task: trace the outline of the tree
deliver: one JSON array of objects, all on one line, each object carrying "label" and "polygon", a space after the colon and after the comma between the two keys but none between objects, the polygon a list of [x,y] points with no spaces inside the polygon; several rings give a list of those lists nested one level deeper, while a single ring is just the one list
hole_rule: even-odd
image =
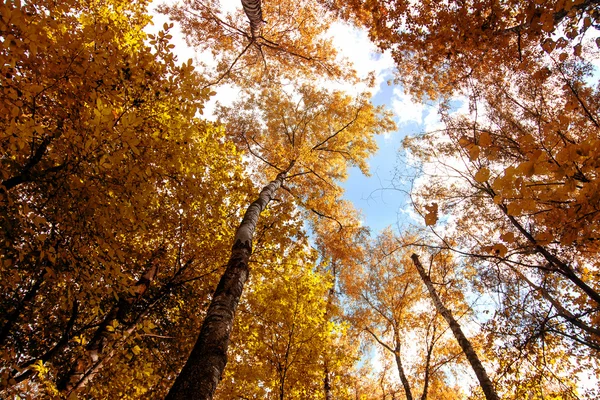
[{"label": "tree", "polygon": [[457,0],[441,3],[433,0],[421,1],[417,7],[412,2],[352,1],[327,0],[323,2],[341,16],[367,28],[371,38],[381,50],[390,50],[398,68],[398,80],[419,99],[425,95],[431,99],[454,93],[467,86],[470,79],[482,82],[492,81],[508,70],[518,71],[530,74],[532,78],[536,71],[538,61],[550,54],[561,61],[581,59],[582,51],[589,41],[585,34],[592,28],[598,29],[599,5],[598,0],[507,1]]},{"label": "tree", "polygon": [[[412,266],[406,248],[400,245],[390,230],[386,230],[368,247],[363,264],[352,270],[346,271],[347,277],[345,291],[349,299],[345,305],[349,314],[349,319],[354,326],[362,331],[367,340],[376,344],[383,353],[391,356],[396,365],[396,372],[402,385],[402,391],[407,399],[418,398],[422,400],[447,395],[460,396],[446,376],[451,364],[455,369],[459,365],[456,360],[462,353],[448,334],[440,315],[428,300],[421,280]],[[461,310],[465,309],[461,292],[448,283],[443,290],[444,298]],[[445,282],[451,281],[447,275],[442,278]]]},{"label": "tree", "polygon": [[[533,382],[540,379],[552,380],[555,393],[574,398],[572,376],[581,367],[592,373],[597,368],[592,361],[597,350],[597,333],[596,329],[598,284],[596,274],[595,206],[589,206],[588,192],[595,184],[595,168],[585,149],[597,140],[595,99],[598,93],[585,85],[586,66],[581,64],[562,64],[552,73],[543,67],[547,78],[540,82],[520,73],[507,74],[504,81],[484,85],[474,84],[477,96],[472,99],[470,115],[459,116],[443,109],[442,117],[446,127],[442,132],[425,134],[422,138],[405,144],[426,164],[425,171],[431,171],[429,166],[436,165],[436,176],[415,191],[413,199],[423,214],[432,229],[442,215],[453,215],[451,236],[438,235],[441,247],[450,248],[470,257],[479,267],[483,291],[497,293],[500,308],[489,323],[490,335],[499,334],[511,345],[504,349],[508,365],[505,370],[516,390],[529,385],[531,391],[545,392]],[[520,361],[533,367],[522,368],[518,378],[510,373]],[[557,359],[548,363],[549,351]],[[508,362],[508,354],[514,354],[515,358]],[[531,380],[523,370],[531,371]],[[518,354],[513,353],[514,348],[520,349]]]},{"label": "tree", "polygon": [[[581,294],[575,308],[596,307],[598,294],[593,273],[580,273],[594,266],[588,266],[589,254],[596,253],[592,219],[597,215],[594,206],[589,206],[587,191],[593,186],[593,168],[584,152],[574,150],[595,142],[594,121],[575,109],[573,114],[564,111],[563,102],[570,98],[570,90],[567,85],[561,98],[549,82],[543,85],[523,80],[518,92],[503,89],[499,86],[480,89],[489,111],[485,116],[490,122],[480,122],[462,118],[447,118],[449,143],[438,146],[444,154],[452,157],[459,152],[464,168],[454,168],[455,177],[469,184],[464,190],[456,186],[445,193],[438,190],[434,196],[440,199],[451,196],[470,196],[466,192],[477,191],[484,196],[464,205],[482,210],[494,220],[484,219],[488,232],[500,232],[498,238],[491,241],[482,237],[477,238],[477,247],[484,252],[506,259],[518,270],[522,269],[515,261],[536,267],[546,278],[555,275],[563,280],[559,287],[567,285]],[[439,201],[440,211],[453,212],[454,202]],[[555,296],[546,290],[545,298],[562,298],[561,304],[567,305],[572,295]],[[473,224],[464,219],[464,233],[472,232]],[[557,102],[546,100],[552,93]],[[580,321],[576,324],[589,326],[588,322]],[[432,195],[427,201],[435,201]],[[562,312],[566,318],[570,312]],[[570,125],[561,126],[561,121]]]},{"label": "tree", "polygon": [[[141,30],[149,20],[144,4],[118,1],[70,2],[38,2],[34,4],[2,4],[3,58],[0,97],[2,110],[0,220],[2,225],[1,304],[3,312],[0,340],[2,387],[8,396],[31,391],[57,396],[55,382],[81,360],[87,359],[97,332],[102,336],[103,350],[95,349],[105,374],[97,366],[92,370],[95,381],[106,383],[84,388],[88,396],[106,397],[105,390],[140,395],[161,379],[149,367],[149,335],[168,326],[183,312],[179,297],[193,285],[198,301],[188,300],[187,308],[200,307],[222,261],[224,239],[232,230],[223,217],[238,212],[239,204],[246,199],[248,184],[243,175],[241,158],[232,145],[223,142],[223,129],[195,117],[209,97],[209,90],[199,90],[202,80],[189,63],[177,64],[166,30],[151,39]],[[156,266],[151,285],[142,287],[143,275]],[[111,375],[122,377],[129,385],[110,379]]]},{"label": "tree", "polygon": [[293,102],[291,94],[285,95],[280,88],[268,88],[257,94],[252,94],[242,103],[221,111],[220,117],[229,132],[238,134],[234,139],[239,146],[277,172],[276,178],[262,190],[257,200],[249,207],[237,232],[228,266],[214,294],[198,340],[189,359],[177,379],[167,398],[212,398],[227,361],[227,350],[235,312],[243,288],[248,276],[248,260],[251,254],[253,233],[260,214],[273,198],[275,191],[285,183],[289,196],[287,201],[296,201],[305,208],[330,218],[335,218],[337,198],[341,192],[336,183],[345,178],[347,165],[357,165],[366,171],[365,157],[375,149],[373,135],[392,128],[393,124],[386,113],[367,102],[365,96],[354,103],[353,99],[338,92],[330,93],[304,85],[296,92],[301,101]]},{"label": "tree", "polygon": [[411,258],[421,278],[425,284],[437,310],[444,318],[448,324],[471,366],[473,369],[487,400],[494,399],[499,399],[493,384],[489,377],[478,356],[456,320],[449,309],[447,309],[441,301],[428,275],[420,262],[418,255],[413,253]]},{"label": "tree", "polygon": [[[589,61],[597,58],[592,32],[598,23],[598,1],[487,2],[479,1],[421,2],[418,6],[407,2],[323,2],[344,17],[366,27],[381,50],[390,50],[399,68],[398,80],[417,98],[442,99],[441,114],[446,130],[422,134],[420,140],[405,145],[421,162],[429,182],[418,180],[411,199],[432,231],[432,242],[424,244],[465,254],[478,267],[482,291],[494,293],[499,308],[487,324],[490,345],[505,340],[506,346],[491,346],[496,356],[506,353],[499,379],[504,379],[505,396],[519,396],[525,386],[531,396],[578,396],[572,389],[579,366],[597,376],[594,360],[597,349],[596,323],[599,298],[596,261],[596,207],[588,203],[595,191],[595,171],[589,158],[598,134],[597,95]],[[451,96],[459,93],[469,98],[469,116],[452,116]],[[444,225],[444,234],[435,224]]]},{"label": "tree", "polygon": [[[238,345],[232,348],[231,359],[215,397],[224,399],[240,397],[251,398],[323,398],[322,358],[325,352],[330,353],[329,366],[334,373],[345,367],[352,368],[354,359],[348,355],[336,354],[326,347],[345,331],[343,326],[326,320],[327,294],[330,283],[329,276],[315,266],[316,251],[305,255],[306,260],[282,259],[276,264],[254,265],[252,279],[249,283],[248,294],[241,303],[232,336],[232,343],[237,341]],[[337,393],[342,393],[342,388],[335,387]],[[310,268],[305,262],[314,263]]]},{"label": "tree", "polygon": [[275,3],[265,2],[260,5],[260,21],[250,18],[247,13],[223,14],[217,1],[187,1],[182,4],[160,7],[161,11],[169,15],[174,21],[179,22],[186,39],[197,51],[210,53],[215,61],[216,67],[207,66],[208,80],[206,86],[231,83],[244,87],[259,85],[280,84],[284,82],[308,82],[323,78],[332,80],[356,82],[355,72],[347,62],[336,59],[336,51],[325,34],[333,20],[333,15],[317,1],[307,0],[300,5],[296,2],[286,0]]}]

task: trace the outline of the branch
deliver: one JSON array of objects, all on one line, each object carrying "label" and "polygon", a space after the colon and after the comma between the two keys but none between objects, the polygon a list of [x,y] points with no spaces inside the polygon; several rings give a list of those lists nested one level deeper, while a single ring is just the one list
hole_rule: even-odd
[{"label": "branch", "polygon": [[358,118],[359,114],[363,107],[359,107],[356,112],[354,118],[338,130],[321,142],[314,146],[313,146],[312,150],[320,150],[320,147],[336,136],[340,133],[345,130],[355,122]]},{"label": "branch", "polygon": [[318,211],[313,208],[310,209],[310,210],[319,216],[325,218],[329,219],[337,223],[339,226],[340,227],[338,232],[342,230],[343,229],[343,225],[335,218],[324,214]]},{"label": "branch", "polygon": [[203,90],[211,86],[219,84],[231,71],[237,62],[248,49],[252,44],[252,40],[235,59],[225,72],[215,81],[211,83],[209,83],[203,86]]},{"label": "branch", "polygon": [[380,340],[376,334],[371,331],[368,327],[365,327],[364,330],[372,335],[375,340],[382,346],[392,353],[395,354],[395,351],[388,345]]}]

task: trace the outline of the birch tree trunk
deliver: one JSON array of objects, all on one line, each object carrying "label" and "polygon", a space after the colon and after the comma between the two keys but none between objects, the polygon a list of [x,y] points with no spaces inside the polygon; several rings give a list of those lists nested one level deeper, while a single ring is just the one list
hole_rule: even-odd
[{"label": "birch tree trunk", "polygon": [[326,360],[324,364],[324,374],[323,387],[325,395],[325,400],[333,400],[333,397],[331,383],[330,373],[327,360]]},{"label": "birch tree trunk", "polygon": [[451,313],[442,303],[429,277],[426,273],[419,259],[418,255],[412,254],[411,258],[420,276],[427,288],[437,310],[444,318],[447,322],[460,346],[461,347],[474,371],[487,400],[500,400],[487,373],[468,339],[464,334],[460,326]]},{"label": "birch tree trunk", "polygon": [[403,366],[400,353],[400,347],[399,343],[396,343],[396,349],[393,351],[398,371],[401,382],[404,389],[407,400],[413,400],[412,392],[411,389],[410,384],[406,376]]},{"label": "birch tree trunk", "polygon": [[164,400],[205,400],[212,399],[227,362],[227,351],[236,309],[249,273],[248,263],[252,250],[253,235],[260,215],[272,198],[277,190],[282,185],[287,172],[293,166],[292,162],[287,170],[280,173],[277,177],[261,190],[259,196],[248,208],[237,230],[232,248],[231,255],[226,268],[214,293],[195,345],[187,361],[167,396]]},{"label": "birch tree trunk", "polygon": [[255,38],[258,34],[259,30],[261,26],[264,22],[262,13],[261,0],[242,0],[241,2],[245,13],[249,21],[250,25],[252,38]]},{"label": "birch tree trunk", "polygon": [[[332,285],[328,291],[327,298],[325,317],[325,322],[328,323],[330,316],[332,307],[335,294],[335,289],[337,277],[337,273],[336,262],[332,260],[332,271],[331,269],[333,280]],[[331,379],[331,372],[329,369],[329,363],[328,354],[325,354],[324,361],[324,373],[323,388],[325,396],[325,400],[333,400],[332,384]]]}]

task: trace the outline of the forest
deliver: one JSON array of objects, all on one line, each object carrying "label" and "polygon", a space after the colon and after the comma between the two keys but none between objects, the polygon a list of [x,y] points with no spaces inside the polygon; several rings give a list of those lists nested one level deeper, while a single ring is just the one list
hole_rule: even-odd
[{"label": "forest", "polygon": [[[226,10],[218,0],[181,0],[158,4],[145,0],[0,0],[0,399],[165,399],[544,400],[599,399],[600,391],[600,0],[241,0],[236,11]],[[419,102],[435,105],[441,128],[408,135],[398,150],[398,189],[405,193],[412,222],[376,231],[365,224],[360,209],[343,195],[350,170],[370,175],[369,158],[378,153],[377,138],[398,130],[398,114],[372,100],[377,84],[373,75],[363,76],[340,54],[328,32],[335,23],[366,33],[373,46],[394,60],[394,78],[388,83]],[[211,62],[178,58],[173,31],[178,28],[190,47]],[[234,86],[236,97],[207,112],[209,101]],[[170,20],[149,32],[157,13]],[[466,106],[457,111],[457,98]]]}]

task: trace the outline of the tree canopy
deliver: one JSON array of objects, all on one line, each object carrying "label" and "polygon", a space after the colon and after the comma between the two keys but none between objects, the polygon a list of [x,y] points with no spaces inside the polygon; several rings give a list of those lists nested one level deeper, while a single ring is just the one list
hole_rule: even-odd
[{"label": "tree canopy", "polygon": [[[218,0],[187,1],[159,5],[158,10],[172,18],[153,34],[147,33],[152,19],[146,0],[1,1],[0,5],[0,398],[247,399],[593,399],[598,397],[600,334],[599,194],[600,96],[598,65],[600,2],[596,0],[317,1],[242,1],[238,11],[224,12]],[[398,179],[413,179],[408,195],[413,224],[372,233],[356,207],[343,194],[351,168],[367,176],[379,136],[397,130],[393,114],[373,101],[374,79],[357,75],[353,65],[338,54],[328,28],[342,20],[367,31],[372,42],[396,61],[395,83],[416,100],[437,104],[440,129],[412,134],[404,139]],[[177,58],[174,36],[175,23],[194,50],[213,57],[207,64]],[[227,85],[237,87],[237,98],[205,117],[206,104]]]}]

